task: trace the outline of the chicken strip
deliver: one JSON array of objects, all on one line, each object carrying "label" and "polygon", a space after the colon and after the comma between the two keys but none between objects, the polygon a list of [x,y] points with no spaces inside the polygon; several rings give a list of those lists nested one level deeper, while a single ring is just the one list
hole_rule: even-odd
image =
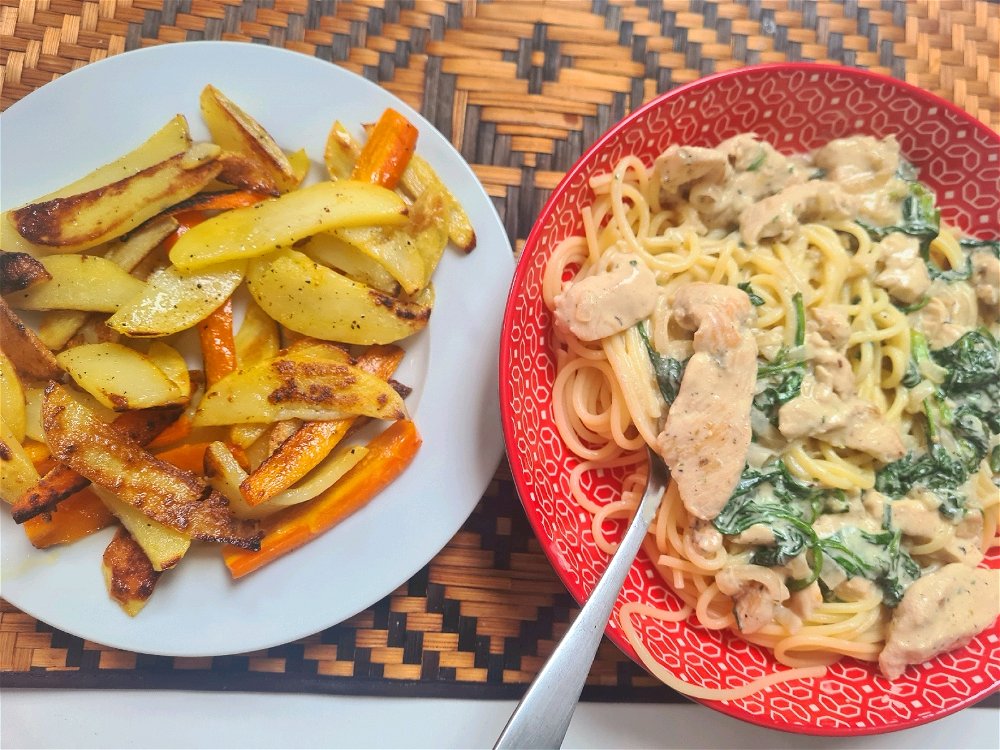
[{"label": "chicken strip", "polygon": [[678,395],[670,408],[664,429],[658,437],[656,448],[670,468],[684,504],[690,514],[703,520],[713,520],[726,504],[742,472],[751,438],[750,412],[757,372],[757,345],[750,328],[753,311],[747,295],[735,287],[704,283],[693,283],[679,289],[674,303],[673,316],[679,325],[695,332],[693,341],[694,353],[688,362]]}]

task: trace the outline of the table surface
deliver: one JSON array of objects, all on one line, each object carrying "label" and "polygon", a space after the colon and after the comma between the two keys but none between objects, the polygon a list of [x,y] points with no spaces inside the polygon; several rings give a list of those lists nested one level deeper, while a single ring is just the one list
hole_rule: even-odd
[{"label": "table surface", "polygon": [[[813,60],[861,66],[906,80],[949,99],[995,129],[1000,125],[1000,5],[969,0],[853,0],[844,4],[806,0],[664,0],[660,3],[615,0],[527,2],[324,0],[112,0],[80,3],[67,0],[0,0],[0,102],[4,108],[63,73],[128,49],[187,40],[222,39],[281,46],[339,64],[382,85],[424,114],[462,152],[491,196],[517,253],[544,201],[567,167],[608,127],[654,95],[706,74],[764,61]],[[60,705],[113,706],[108,694],[86,688],[139,688],[258,691],[313,701],[318,693],[348,696],[323,704],[328,712],[356,710],[359,696],[380,696],[402,722],[417,705],[426,717],[445,711],[451,698],[489,698],[489,717],[454,735],[454,746],[486,744],[482,728],[501,720],[541,666],[577,611],[531,534],[504,462],[469,520],[444,549],[411,581],[373,607],[321,633],[265,652],[203,659],[163,658],[114,650],[61,633],[0,601],[0,661],[7,702],[30,715],[32,689],[74,689],[51,694]],[[613,700],[647,704],[636,716],[616,719],[618,726],[657,726],[659,715],[730,721],[685,702],[604,642],[585,690],[588,722]],[[59,723],[46,735],[30,722],[8,721],[12,709],[5,705],[3,746],[59,744]],[[996,747],[992,707],[970,713],[973,736]],[[936,729],[910,737],[911,747],[961,743]],[[177,726],[164,744],[195,745],[198,739]],[[312,735],[278,735],[274,743],[307,746]],[[388,735],[361,733],[356,744],[394,744]],[[736,734],[712,740],[719,748],[733,743]],[[141,703],[146,693],[113,693]],[[636,746],[654,737],[637,728]],[[181,703],[189,693],[159,693]],[[240,705],[252,710],[254,696],[242,696]],[[124,736],[104,733],[94,743]],[[412,701],[397,707],[393,695]],[[305,710],[302,701],[287,711]]]}]

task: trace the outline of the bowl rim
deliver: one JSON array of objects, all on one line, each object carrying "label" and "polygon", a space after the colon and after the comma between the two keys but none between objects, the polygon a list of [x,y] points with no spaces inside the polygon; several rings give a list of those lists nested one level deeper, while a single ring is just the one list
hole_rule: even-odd
[{"label": "bowl rim", "polygon": [[[511,348],[507,345],[513,325],[512,311],[531,261],[538,255],[539,238],[555,204],[578,174],[584,171],[594,155],[602,150],[606,144],[651,110],[687,93],[726,79],[771,71],[781,73],[834,71],[847,77],[885,84],[932,105],[946,109],[1000,147],[1000,135],[963,109],[940,96],[901,79],[877,72],[845,65],[802,61],[748,65],[703,76],[662,93],[627,114],[598,137],[577,159],[553,189],[538,214],[518,258],[506,302],[501,333],[499,357],[499,393],[501,409],[501,423],[505,450],[515,488],[536,539],[543,537],[537,514],[530,512],[525,501],[524,465],[510,448],[516,440],[511,413],[513,389],[505,374],[511,370]],[[790,726],[778,723],[765,716],[752,715],[736,707],[733,703],[686,697],[741,721],[792,734],[839,737],[855,737],[890,733],[923,725],[945,717],[977,703],[997,689],[998,684],[984,683],[984,687],[935,715],[907,719],[891,726],[845,727]],[[567,580],[550,545],[540,544],[554,572],[578,605],[582,606],[586,600],[581,587]],[[606,625],[605,634],[625,655],[645,670],[634,651],[625,639]]]}]

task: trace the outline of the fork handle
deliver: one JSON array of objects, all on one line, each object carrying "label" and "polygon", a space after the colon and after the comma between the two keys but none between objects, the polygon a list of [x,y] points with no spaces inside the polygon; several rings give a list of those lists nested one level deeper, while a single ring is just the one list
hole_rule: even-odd
[{"label": "fork handle", "polygon": [[637,554],[649,523],[649,517],[637,512],[612,559],[593,592],[560,643],[536,677],[516,708],[494,746],[495,750],[518,748],[560,748],[609,619],[613,606]]}]

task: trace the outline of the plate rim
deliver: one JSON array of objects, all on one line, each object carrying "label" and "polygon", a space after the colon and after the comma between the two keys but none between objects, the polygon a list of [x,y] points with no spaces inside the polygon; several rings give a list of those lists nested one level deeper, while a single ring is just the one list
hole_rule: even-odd
[{"label": "plate rim", "polygon": [[[772,71],[783,73],[837,71],[849,77],[869,80],[904,90],[910,95],[946,109],[985,136],[1000,145],[1000,135],[952,102],[906,81],[873,71],[844,65],[801,61],[748,65],[704,76],[662,93],[635,109],[609,128],[583,152],[557,184],[541,209],[518,257],[505,308],[501,337],[499,394],[505,449],[515,488],[532,530],[556,575],[580,607],[588,600],[581,585],[572,581],[560,566],[557,550],[545,542],[539,510],[525,502],[528,492],[525,480],[525,467],[516,451],[510,450],[517,437],[510,414],[513,392],[511,381],[505,377],[512,364],[510,341],[514,321],[512,312],[529,267],[543,251],[538,242],[545,223],[551,218],[554,205],[592,158],[609,142],[647,113],[684,94],[726,79]],[[852,737],[886,734],[923,725],[960,711],[984,699],[999,686],[987,684],[980,690],[932,716],[906,720],[891,726],[876,726],[861,728],[802,726],[790,726],[739,709],[731,703],[684,696],[689,699],[742,721],[787,733],[813,736]],[[622,633],[610,627],[610,617],[604,635],[641,668],[646,669]]]},{"label": "plate rim", "polygon": [[[489,256],[484,269],[500,274],[489,293],[475,298],[489,301],[484,306],[496,320],[482,314],[482,330],[494,335],[498,344],[505,285],[515,269],[512,245],[492,199],[470,165],[452,142],[415,108],[384,87],[340,65],[296,50],[238,41],[195,40],[144,47],[111,56],[69,72],[27,94],[3,111],[3,140],[7,141],[11,116],[20,117],[20,110],[40,92],[63,98],[62,89],[80,86],[79,81],[101,82],[111,70],[120,70],[138,57],[159,66],[182,60],[191,54],[221,59],[257,60],[260,65],[281,57],[281,64],[314,71],[310,75],[322,76],[329,82],[352,80],[352,85],[370,93],[380,108],[391,106],[408,116],[433,145],[425,148],[424,155],[433,150],[434,167],[460,174],[463,186],[469,190],[461,200],[478,222],[475,226],[479,248],[471,256]],[[140,637],[124,639],[95,632],[93,613],[78,614],[74,623],[25,601],[16,581],[24,576],[20,570],[4,573],[0,580],[0,594],[10,603],[41,622],[75,636],[113,648],[168,657],[204,657],[253,652],[298,640],[340,623],[384,599],[429,563],[461,528],[483,496],[502,459],[503,447],[495,385],[485,389],[480,382],[471,394],[480,411],[462,422],[475,445],[463,450],[476,453],[466,467],[452,464],[452,472],[466,475],[448,485],[472,485],[478,490],[450,498],[446,523],[435,524],[418,548],[423,551],[406,556],[386,555],[404,562],[393,567],[397,572],[380,576],[392,582],[374,585],[350,607],[342,607],[336,615],[308,618],[297,627],[285,627],[285,632],[241,639],[232,645],[205,647],[182,645],[169,638],[170,643],[142,643],[142,614],[132,620]],[[393,484],[408,487],[419,465],[431,463],[424,471],[429,478],[437,456],[429,456],[432,450],[445,451],[449,445],[429,446],[422,426],[429,422],[428,412],[432,406],[425,395],[414,414],[418,429],[425,439],[414,463]],[[496,377],[496,348],[481,347],[481,353],[471,370],[484,376],[487,384]],[[425,495],[443,498],[442,485],[423,480]],[[429,342],[425,378],[430,382],[432,346]],[[183,110],[188,116],[197,111],[197,99]],[[322,151],[322,143],[308,145],[314,156]],[[214,74],[207,69],[199,79],[210,83]],[[438,362],[436,372],[448,367],[448,363]],[[445,255],[461,255],[453,247]],[[484,419],[492,413],[497,418],[490,423]],[[99,574],[100,559],[93,560]],[[164,119],[175,113],[162,111]],[[392,484],[381,492],[392,493]],[[361,127],[359,123],[346,123],[350,127]],[[464,255],[452,263],[468,260]]]}]

